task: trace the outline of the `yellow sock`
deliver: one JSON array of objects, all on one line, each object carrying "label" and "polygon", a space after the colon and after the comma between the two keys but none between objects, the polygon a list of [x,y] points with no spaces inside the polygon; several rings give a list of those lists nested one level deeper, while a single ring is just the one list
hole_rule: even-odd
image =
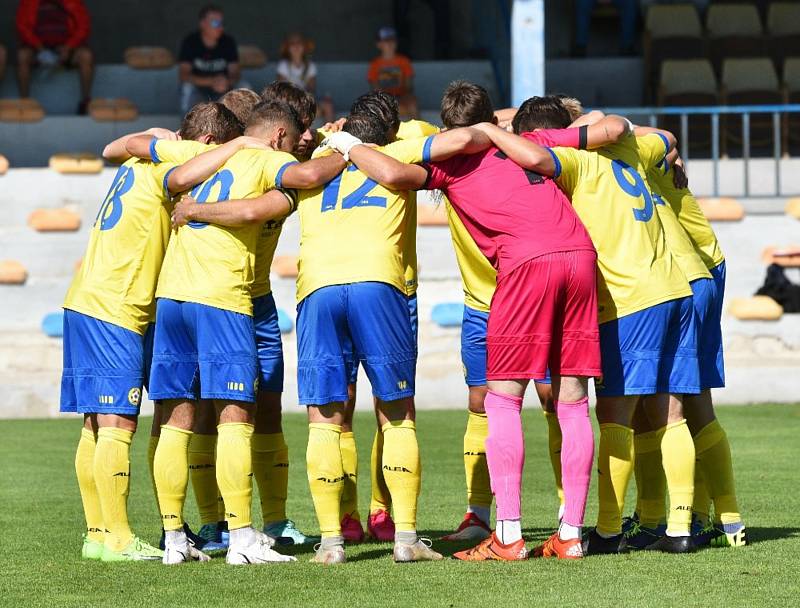
[{"label": "yellow sock", "polygon": [[344,477],[340,447],[341,426],[332,424],[310,423],[307,450],[307,472],[310,490],[318,520],[322,537],[341,536],[341,513],[340,508]]},{"label": "yellow sock", "polygon": [[716,419],[698,432],[694,439],[698,461],[703,472],[710,496],[714,500],[715,520],[725,524],[732,524],[742,521],[736,497],[736,491],[731,459],[730,446],[725,432]]},{"label": "yellow sock", "polygon": [[649,528],[655,528],[666,519],[666,482],[662,463],[661,444],[664,428],[634,435],[634,443],[635,457],[634,468],[637,486],[637,512],[642,525]]},{"label": "yellow sock", "polygon": [[87,528],[87,538],[93,541],[103,543],[105,539],[105,530],[101,505],[94,476],[94,459],[96,448],[96,437],[92,431],[84,427],[81,431],[81,435],[76,452],[75,467]]},{"label": "yellow sock", "polygon": [[[696,454],[695,471],[695,486],[693,504],[692,508],[693,516],[704,526],[709,523],[710,517],[711,498],[702,468],[697,459],[700,455]],[[697,445],[695,442],[695,448],[697,451]]]},{"label": "yellow sock", "polygon": [[153,494],[156,504],[158,510],[158,496],[155,479],[154,466],[155,453],[159,440],[158,436],[149,435],[147,454],[148,470],[150,478]]},{"label": "yellow sock", "polygon": [[360,521],[360,514],[358,508],[357,477],[358,473],[358,462],[356,445],[353,432],[342,432],[340,435],[340,448],[342,456],[342,461],[344,478],[342,495],[341,500],[341,511],[342,515],[349,515],[354,519]]},{"label": "yellow sock", "polygon": [[105,546],[114,551],[121,551],[130,543],[133,537],[128,521],[127,502],[129,493],[130,467],[129,453],[133,432],[117,428],[104,427],[99,429],[95,451],[94,466],[94,476],[106,530]]},{"label": "yellow sock", "polygon": [[560,425],[556,413],[543,410],[544,415],[548,426],[548,451],[553,472],[558,497],[560,505],[564,506],[564,496],[561,473],[561,458],[562,438]]},{"label": "yellow sock", "polygon": [[194,433],[190,439],[188,451],[189,472],[193,490],[199,513],[201,525],[217,523],[217,512],[218,492],[216,479],[215,456],[215,451],[217,436],[213,435]]},{"label": "yellow sock", "polygon": [[258,486],[263,521],[264,525],[285,520],[289,470],[288,446],[285,441],[283,433],[262,434],[257,433],[252,436],[252,458],[253,474]]},{"label": "yellow sock", "polygon": [[182,511],[185,500],[189,474],[188,467],[188,448],[192,432],[167,425],[162,425],[161,433],[154,456],[154,474],[159,504],[162,520],[162,527],[166,530],[180,530],[183,524]]},{"label": "yellow sock", "polygon": [[689,533],[690,528],[694,489],[695,449],[686,421],[681,421],[667,425],[663,433],[661,444],[662,460],[669,496],[669,513],[667,519],[667,532],[674,535],[684,535]]},{"label": "yellow sock", "polygon": [[416,513],[421,481],[421,465],[414,421],[405,420],[385,423],[382,428],[384,439],[382,466],[386,483],[389,490],[394,510],[395,529],[399,532],[416,531]]},{"label": "yellow sock", "polygon": [[600,424],[600,437],[598,451],[598,484],[599,506],[597,526],[598,531],[609,536],[621,533],[621,521],[624,502],[626,492],[633,468],[634,455],[633,444],[633,430],[627,427],[611,423]]},{"label": "yellow sock", "polygon": [[390,511],[392,504],[392,498],[386,483],[382,467],[383,463],[383,453],[384,439],[383,432],[377,428],[374,438],[372,447],[370,463],[371,487],[370,514],[380,510]]},{"label": "yellow sock", "polygon": [[252,522],[252,452],[251,441],[255,426],[247,423],[223,423],[218,426],[218,436],[216,465],[217,483],[224,502],[229,531],[250,526]]},{"label": "yellow sock", "polygon": [[469,411],[466,429],[463,440],[464,462],[468,505],[490,508],[492,503],[492,495],[488,468],[485,450],[485,443],[488,432],[488,424],[486,415]]}]

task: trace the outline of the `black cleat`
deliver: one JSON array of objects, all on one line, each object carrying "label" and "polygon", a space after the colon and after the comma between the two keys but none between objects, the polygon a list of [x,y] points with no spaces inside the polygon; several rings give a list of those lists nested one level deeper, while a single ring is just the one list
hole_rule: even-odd
[{"label": "black cleat", "polygon": [[697,548],[691,536],[687,536],[673,537],[665,535],[644,549],[647,551],[659,551],[667,553],[681,554],[694,552]]},{"label": "black cleat", "polygon": [[583,547],[584,555],[620,554],[629,552],[624,534],[621,533],[609,538],[604,538],[597,533],[596,529],[592,529],[584,536],[583,543]]}]

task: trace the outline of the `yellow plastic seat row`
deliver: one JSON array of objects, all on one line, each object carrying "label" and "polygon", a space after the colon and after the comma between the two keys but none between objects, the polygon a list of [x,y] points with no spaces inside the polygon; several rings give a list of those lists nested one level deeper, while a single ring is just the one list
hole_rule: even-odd
[{"label": "yellow plastic seat row", "polygon": [[[168,69],[175,65],[175,57],[171,51],[165,47],[155,46],[137,46],[126,49],[124,53],[124,62],[133,69]],[[261,68],[267,63],[267,55],[256,45],[242,45],[238,47],[239,57],[239,62],[242,68]]]},{"label": "yellow plastic seat row", "polygon": [[63,174],[95,174],[101,172],[103,168],[103,160],[95,154],[89,153],[58,153],[50,157],[49,162],[49,168]]}]

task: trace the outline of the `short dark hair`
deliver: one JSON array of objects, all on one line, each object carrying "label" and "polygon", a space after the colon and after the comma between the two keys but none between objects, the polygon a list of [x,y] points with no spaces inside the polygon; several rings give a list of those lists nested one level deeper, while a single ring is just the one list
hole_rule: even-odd
[{"label": "short dark hair", "polygon": [[184,116],[180,129],[180,134],[183,139],[190,140],[197,140],[205,135],[211,135],[214,142],[219,144],[224,143],[242,134],[243,129],[242,125],[234,113],[222,104],[218,102],[205,102],[196,105]]},{"label": "short dark hair", "polygon": [[262,101],[253,108],[250,117],[246,126],[246,130],[255,127],[269,126],[276,124],[280,124],[284,126],[289,130],[294,130],[298,136],[305,130],[303,123],[297,114],[288,104],[278,101]]},{"label": "short dark hair", "polygon": [[243,125],[247,124],[250,115],[254,107],[261,102],[261,97],[252,90],[244,88],[240,88],[227,91],[219,100],[225,107],[232,111]]},{"label": "short dark hair", "polygon": [[373,116],[386,123],[390,130],[396,132],[399,128],[400,124],[399,109],[399,103],[396,97],[384,91],[372,91],[357,98],[350,107],[350,115],[368,115]]},{"label": "short dark hair", "polygon": [[202,6],[198,14],[198,18],[202,21],[209,13],[216,12],[224,14],[223,10],[219,5],[211,4],[207,4]]},{"label": "short dark hair", "polygon": [[265,101],[276,101],[284,103],[291,107],[300,118],[306,128],[301,129],[301,133],[310,127],[317,114],[317,105],[314,96],[304,89],[290,82],[276,80],[266,86],[261,92],[261,98]]},{"label": "short dark hair", "polygon": [[481,86],[464,80],[453,81],[445,90],[441,104],[441,118],[445,127],[449,129],[453,128],[471,126],[483,122],[492,122],[494,114],[493,106],[487,90]]},{"label": "short dark hair", "polygon": [[387,145],[390,141],[391,131],[389,126],[385,121],[374,115],[370,114],[351,114],[347,118],[342,130],[355,136],[365,143],[375,144],[381,146]]},{"label": "short dark hair", "polygon": [[515,133],[529,132],[538,129],[556,129],[568,127],[572,121],[568,111],[557,97],[548,96],[546,97],[531,97],[520,106],[512,121],[512,126]]}]

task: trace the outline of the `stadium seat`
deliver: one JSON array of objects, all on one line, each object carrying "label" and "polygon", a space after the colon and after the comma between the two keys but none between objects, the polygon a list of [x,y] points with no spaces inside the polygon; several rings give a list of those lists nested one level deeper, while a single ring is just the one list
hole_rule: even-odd
[{"label": "stadium seat", "polygon": [[762,22],[758,10],[754,4],[716,4],[709,7],[706,16],[706,24],[709,40],[709,50],[716,67],[719,68],[724,59],[731,57],[755,57],[763,55],[765,51]]},{"label": "stadium seat", "polygon": [[40,232],[63,231],[75,231],[79,230],[81,223],[80,215],[68,209],[61,208],[59,209],[38,209],[32,212],[28,218],[28,225],[35,230]]},{"label": "stadium seat", "polygon": [[446,213],[443,205],[433,205],[421,203],[417,205],[417,224],[423,226],[447,226],[448,223]]},{"label": "stadium seat", "polygon": [[[723,62],[721,84],[721,100],[723,105],[778,104],[783,103],[783,94],[780,88],[777,73],[771,58],[756,58],[727,59]],[[750,141],[752,147],[762,147],[771,146],[773,139],[772,115],[755,114],[750,117]],[[722,151],[725,155],[728,145],[740,145],[742,141],[742,126],[740,117],[723,116],[722,125],[724,136],[722,140]]]},{"label": "stadium seat", "polygon": [[24,284],[27,278],[27,272],[25,268],[20,262],[13,260],[0,260],[0,284],[9,285],[19,285]]},{"label": "stadium seat", "polygon": [[[706,59],[694,59],[692,60],[667,60],[662,63],[657,100],[658,106],[694,106],[715,105],[719,104],[718,84],[711,63]],[[688,115],[689,143],[691,156],[710,149],[710,122],[707,115]],[[660,126],[680,136],[681,122],[680,116],[663,115]]]},{"label": "stadium seat", "polygon": [[136,69],[166,69],[172,67],[176,61],[171,51],[164,47],[152,46],[140,46],[138,47],[131,47],[125,50],[124,55],[125,63],[130,67]]},{"label": "stadium seat", "polygon": [[795,197],[788,200],[786,204],[785,209],[786,214],[796,219],[800,219],[800,197]]},{"label": "stadium seat", "polygon": [[296,278],[298,275],[298,257],[296,256],[282,255],[284,256],[275,256],[272,265],[272,271],[282,278]]},{"label": "stadium seat", "polygon": [[0,175],[4,175],[8,170],[9,168],[9,162],[7,158],[1,154],[0,155]]},{"label": "stadium seat", "polygon": [[[785,59],[783,64],[782,83],[784,99],[787,103],[794,104],[800,103],[800,56]],[[791,113],[786,115],[783,126],[784,134],[784,141],[787,141],[791,151],[796,152],[791,146],[800,144],[800,114],[796,113]]]},{"label": "stadium seat", "polygon": [[0,99],[0,121],[9,122],[36,122],[41,121],[44,117],[44,111],[39,102],[31,98],[20,98],[16,99]]},{"label": "stadium seat", "polygon": [[290,316],[282,309],[277,309],[278,319],[278,323],[281,334],[287,334],[292,332],[294,324]]},{"label": "stadium seat", "polygon": [[238,48],[239,58],[239,62],[242,68],[249,69],[256,69],[265,66],[267,62],[267,55],[262,49],[254,45],[240,45]]},{"label": "stadium seat", "polygon": [[744,207],[736,199],[724,197],[719,198],[699,198],[698,202],[704,214],[709,221],[739,221],[743,219],[745,215]]},{"label": "stadium seat", "polygon": [[446,303],[440,303],[433,306],[431,316],[431,320],[440,327],[457,327],[461,326],[464,312],[464,305],[460,302],[457,303],[450,302]]},{"label": "stadium seat", "polygon": [[41,326],[43,333],[49,337],[54,337],[56,338],[63,337],[63,311],[49,313],[43,318]]},{"label": "stadium seat", "polygon": [[770,54],[779,66],[783,65],[785,59],[790,56],[800,56],[800,2],[774,2],[769,5],[766,28],[767,34],[767,42]]},{"label": "stadium seat", "polygon": [[787,246],[785,247],[768,247],[763,250],[762,255],[762,259],[766,265],[775,264],[782,266],[795,268],[800,267],[800,246]]},{"label": "stadium seat", "polygon": [[103,160],[99,157],[90,153],[60,153],[52,156],[49,161],[49,167],[53,170],[63,174],[93,174],[100,173],[103,168]]},{"label": "stadium seat", "polygon": [[99,122],[111,122],[130,121],[135,120],[138,116],[138,110],[135,104],[129,100],[124,98],[111,99],[105,98],[95,98],[89,103],[88,110],[90,116],[95,120]]},{"label": "stadium seat", "polygon": [[783,314],[783,307],[771,298],[767,296],[754,296],[749,298],[733,298],[728,308],[728,313],[740,320],[758,320],[771,321],[780,319]]}]

